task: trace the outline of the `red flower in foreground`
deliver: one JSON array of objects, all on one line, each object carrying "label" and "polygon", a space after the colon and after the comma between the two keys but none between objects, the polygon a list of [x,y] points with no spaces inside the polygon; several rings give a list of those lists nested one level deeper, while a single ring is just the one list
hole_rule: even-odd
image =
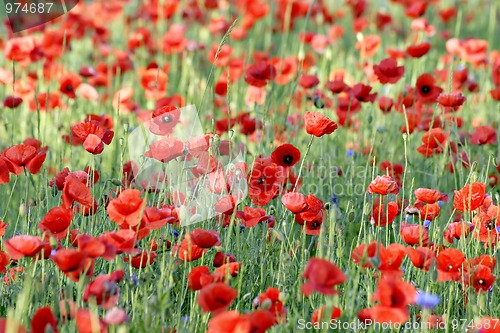
[{"label": "red flower in foreground", "polygon": [[438,201],[442,201],[447,202],[448,200],[448,196],[436,190],[427,188],[419,188],[414,191],[415,198],[416,197],[418,201],[424,202],[430,204],[436,203]]},{"label": "red flower in foreground", "polygon": [[39,224],[38,227],[43,231],[49,232],[50,235],[58,239],[58,240],[62,240],[67,234],[73,215],[73,211],[64,207],[59,206],[51,209],[47,213]]},{"label": "red flower in foreground", "polygon": [[44,246],[44,244],[39,237],[34,236],[22,235],[18,235],[20,236],[15,236],[5,241],[4,245],[6,250],[10,257],[14,260],[18,260],[25,256],[33,257],[41,251]]},{"label": "red flower in foreground", "polygon": [[46,306],[47,307],[42,307],[37,310],[33,317],[31,321],[31,329],[32,327],[31,333],[45,333],[46,331],[50,331],[56,333],[58,332],[57,327],[57,320],[50,307]]},{"label": "red flower in foreground", "polygon": [[272,161],[278,165],[284,167],[284,168],[291,167],[297,163],[300,159],[301,154],[299,149],[294,146],[290,144],[283,144],[274,150],[271,156]]},{"label": "red flower in foreground", "polygon": [[113,130],[105,128],[98,120],[86,120],[76,124],[71,127],[71,134],[63,136],[66,142],[75,145],[82,144],[87,151],[93,154],[100,154],[104,149],[104,144],[109,145],[113,138],[114,134]]},{"label": "red flower in foreground", "polygon": [[17,176],[22,173],[25,168],[31,173],[36,174],[39,172],[46,157],[48,147],[40,148],[40,142],[36,140],[34,144],[30,141],[26,140],[25,143],[13,146],[6,149],[1,152],[0,160],[4,161],[9,171]]},{"label": "red flower in foreground", "polygon": [[91,282],[86,286],[83,295],[83,301],[88,302],[90,298],[94,298],[96,304],[104,309],[108,309],[116,305],[119,295],[119,288],[117,284],[119,282],[123,279],[124,275],[124,270],[118,270],[110,274],[102,274],[98,276]]},{"label": "red flower in foreground", "polygon": [[106,323],[98,317],[98,315],[94,313],[87,309],[78,309],[76,316],[76,325],[78,333],[106,333],[107,331]]},{"label": "red flower in foreground", "polygon": [[77,282],[79,279],[81,273],[88,269],[87,275],[93,275],[93,261],[88,256],[87,252],[74,249],[61,249],[51,256],[52,260],[63,273],[74,281]]},{"label": "red flower in foreground", "polygon": [[424,226],[417,224],[412,224],[402,223],[400,227],[399,233],[403,241],[407,244],[412,246],[416,245],[423,246],[429,246],[429,236],[427,231]]},{"label": "red flower in foreground", "polygon": [[320,137],[326,134],[330,134],[334,132],[338,127],[336,123],[320,113],[316,112],[306,112],[304,115],[305,124],[306,132],[315,136]]},{"label": "red flower in foreground", "polygon": [[384,323],[392,322],[393,323],[405,323],[409,318],[408,305],[415,303],[417,294],[414,286],[410,283],[404,281],[392,275],[386,275],[378,281],[377,288],[373,297],[373,300],[378,302],[378,304],[369,309],[369,315],[374,321]]},{"label": "red flower in foreground", "polygon": [[140,222],[140,217],[143,212],[145,200],[140,197],[141,193],[139,190],[133,189],[126,189],[120,193],[118,197],[110,201],[106,209],[110,220],[116,222],[121,229],[126,229],[136,227]]},{"label": "red flower in foreground", "polygon": [[299,213],[303,211],[307,208],[308,205],[306,201],[306,197],[302,194],[297,192],[291,192],[284,194],[281,199],[282,202],[285,207],[293,213]]},{"label": "red flower in foreground", "polygon": [[197,302],[201,307],[203,312],[210,312],[215,315],[226,310],[237,295],[237,291],[224,283],[214,283],[208,285],[201,289],[199,296],[198,294]]},{"label": "red flower in foreground", "polygon": [[383,176],[377,176],[369,185],[367,191],[369,193],[373,193],[383,195],[392,194],[396,194],[399,192],[399,188],[396,181],[394,181],[391,177],[386,175],[381,175]]},{"label": "red flower in foreground", "polygon": [[481,206],[485,198],[486,189],[486,185],[479,182],[475,182],[470,184],[465,185],[461,190],[455,191],[454,200],[454,208],[462,212],[469,211],[473,211]]},{"label": "red flower in foreground", "polygon": [[436,258],[437,262],[438,277],[438,281],[442,282],[451,280],[458,281],[462,275],[463,267],[465,263],[465,257],[463,253],[459,250],[454,248],[450,248],[440,251]]},{"label": "red flower in foreground", "polygon": [[325,259],[315,258],[311,258],[308,263],[302,275],[302,276],[306,281],[301,288],[305,296],[309,296],[315,291],[324,295],[333,295],[338,293],[338,291],[334,289],[335,286],[344,283],[346,280],[346,275],[336,265]]},{"label": "red flower in foreground", "polygon": [[399,81],[403,77],[405,69],[404,66],[397,66],[397,60],[391,57],[386,59],[382,60],[379,65],[373,65],[373,69],[374,73],[377,77],[380,83],[384,84],[389,83],[393,84]]},{"label": "red flower in foreground", "polygon": [[275,197],[278,195],[280,190],[283,185],[285,178],[285,173],[282,167],[273,162],[271,158],[267,157],[268,158],[257,158],[254,162],[252,170],[249,176],[249,181],[248,194],[254,204],[259,206],[263,206],[270,202]]},{"label": "red flower in foreground", "polygon": [[423,103],[434,103],[443,90],[443,89],[435,85],[435,79],[432,75],[428,73],[424,73],[417,78],[416,84],[417,100]]}]

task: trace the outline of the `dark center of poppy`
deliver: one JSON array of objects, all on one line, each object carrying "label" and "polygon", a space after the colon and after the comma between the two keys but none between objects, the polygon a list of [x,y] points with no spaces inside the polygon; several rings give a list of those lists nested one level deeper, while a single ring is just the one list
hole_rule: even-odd
[{"label": "dark center of poppy", "polygon": [[493,220],[488,220],[484,225],[486,229],[491,230],[492,230],[496,227],[495,226],[492,221]]},{"label": "dark center of poppy", "polygon": [[172,119],[171,115],[164,115],[166,116],[162,116],[161,121],[162,119],[162,123],[167,124],[173,121],[173,117]]},{"label": "dark center of poppy", "polygon": [[72,85],[71,84],[67,84],[65,87],[65,92],[70,92],[74,90]]},{"label": "dark center of poppy", "polygon": [[260,185],[264,183],[265,181],[265,179],[264,178],[260,178],[257,180],[257,184]]},{"label": "dark center of poppy", "polygon": [[292,164],[293,160],[293,156],[289,154],[288,154],[284,156],[283,161],[285,164],[290,165]]},{"label": "dark center of poppy", "polygon": [[426,86],[422,86],[421,91],[423,94],[427,94],[430,93],[431,89],[431,87],[424,85]]},{"label": "dark center of poppy", "polygon": [[311,224],[311,228],[315,229],[321,226],[321,224],[316,221],[315,221]]},{"label": "dark center of poppy", "polygon": [[447,266],[448,271],[449,271],[453,269],[453,265],[451,264]]}]

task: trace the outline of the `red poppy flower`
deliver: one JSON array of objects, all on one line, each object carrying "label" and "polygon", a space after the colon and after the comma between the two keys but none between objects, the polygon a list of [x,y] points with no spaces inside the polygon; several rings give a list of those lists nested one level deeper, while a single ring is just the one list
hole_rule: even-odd
[{"label": "red poppy flower", "polygon": [[306,203],[306,198],[303,194],[296,192],[290,192],[283,195],[281,200],[285,207],[293,213],[299,213],[305,210],[308,206],[307,201]]},{"label": "red poppy flower", "polygon": [[137,226],[139,224],[141,215],[143,212],[145,200],[140,197],[141,193],[139,190],[133,189],[126,189],[119,194],[118,197],[110,201],[106,209],[107,212],[110,219],[118,224],[122,230]]},{"label": "red poppy flower", "polygon": [[76,98],[75,90],[81,85],[82,81],[82,80],[79,75],[69,72],[61,77],[59,80],[60,87],[59,90],[60,92],[68,97],[73,99]]},{"label": "red poppy flower", "polygon": [[409,247],[405,249],[408,257],[412,263],[415,267],[428,272],[435,259],[435,253],[431,248],[427,247],[417,247],[415,248]]},{"label": "red poppy flower", "polygon": [[216,212],[221,213],[219,214],[231,215],[234,211],[238,202],[238,198],[236,196],[232,195],[226,195],[221,198],[214,204],[214,208]]},{"label": "red poppy flower", "polygon": [[420,211],[420,219],[423,221],[428,220],[432,221],[438,216],[440,211],[440,207],[438,203],[434,203],[432,204],[427,204],[417,205],[417,206]]},{"label": "red poppy flower", "polygon": [[436,203],[438,201],[442,201],[447,202],[448,200],[448,196],[436,190],[427,188],[419,188],[414,191],[414,194],[417,200],[423,202],[430,204]]},{"label": "red poppy flower", "polygon": [[217,268],[216,269],[213,275],[212,275],[214,282],[221,282],[228,283],[228,282],[227,278],[230,276],[235,278],[238,274],[239,270],[241,266],[241,263],[235,262],[232,262],[224,264],[223,265]]},{"label": "red poppy flower", "polygon": [[248,183],[249,183],[248,194],[254,204],[259,206],[263,206],[270,202],[275,197],[278,195],[280,190],[283,185],[285,178],[285,173],[282,167],[273,162],[271,158],[268,157],[264,158],[259,158],[255,159],[249,178]]},{"label": "red poppy flower", "polygon": [[437,262],[438,277],[438,281],[442,282],[451,280],[455,281],[459,280],[462,274],[463,266],[465,263],[465,257],[463,253],[459,250],[454,248],[449,248],[444,250],[440,251],[436,258]]},{"label": "red poppy flower", "polygon": [[0,184],[5,184],[9,183],[10,179],[10,171],[9,166],[11,166],[11,164],[9,161],[8,162],[4,156],[0,155]]},{"label": "red poppy flower", "polygon": [[299,149],[294,146],[290,144],[284,144],[276,148],[271,155],[271,158],[274,163],[285,168],[291,167],[297,163],[300,159],[301,154]]},{"label": "red poppy flower", "polygon": [[320,323],[324,321],[329,321],[335,319],[340,318],[342,312],[338,307],[334,307],[331,309],[331,313],[329,317],[325,312],[327,310],[327,306],[323,305],[325,306],[321,306],[314,311],[311,317],[311,322],[314,323]]},{"label": "red poppy flower", "polygon": [[326,85],[326,88],[332,92],[332,94],[338,94],[342,92],[347,92],[351,89],[350,88],[345,82],[344,83],[343,76],[335,76],[334,80],[332,81],[328,81]]},{"label": "red poppy flower", "polygon": [[6,163],[7,167],[11,173],[17,175],[21,174],[24,169],[27,169],[31,174],[36,174],[41,170],[42,165],[45,160],[48,147],[41,148],[28,144],[22,144],[12,146],[4,150],[0,153],[3,157],[2,160]]},{"label": "red poppy flower", "polygon": [[117,284],[123,279],[124,275],[124,270],[117,270],[110,274],[102,274],[98,276],[85,287],[83,295],[83,301],[88,302],[90,298],[94,299],[96,304],[104,309],[109,309],[117,304],[119,293],[119,288]]},{"label": "red poppy flower", "polygon": [[392,58],[387,58],[381,61],[379,65],[373,65],[373,69],[374,73],[377,77],[380,83],[384,84],[389,83],[393,84],[399,81],[403,77],[405,69],[404,66],[397,66],[397,60],[391,57]]},{"label": "red poppy flower", "polygon": [[365,268],[374,267],[372,261],[378,254],[383,246],[381,243],[373,242],[367,245],[365,244],[358,245],[351,253],[351,257],[355,263],[360,265]]},{"label": "red poppy flower", "polygon": [[197,228],[192,231],[190,235],[193,242],[198,246],[203,249],[210,248],[214,246],[222,244],[221,243],[219,237],[219,233],[214,230],[206,230],[198,228]]},{"label": "red poppy flower", "polygon": [[252,86],[257,87],[264,87],[269,80],[273,79],[276,75],[276,71],[275,67],[271,64],[265,61],[259,61],[249,66],[246,71],[245,78],[245,82]]},{"label": "red poppy flower", "polygon": [[71,143],[74,145],[82,144],[87,151],[93,154],[100,154],[104,149],[104,144],[109,145],[113,139],[114,133],[111,129],[105,129],[100,122],[93,120],[87,120],[76,124],[71,127],[71,136],[65,135],[63,137],[67,143]]},{"label": "red poppy flower", "polygon": [[468,270],[464,280],[465,284],[473,287],[477,293],[483,293],[488,291],[496,281],[496,277],[492,273],[492,269],[489,267],[484,265],[478,264]]},{"label": "red poppy flower", "polygon": [[219,314],[211,319],[208,324],[208,329],[205,333],[235,333],[252,332],[252,323],[248,315],[242,315],[235,311],[227,311]]},{"label": "red poppy flower", "polygon": [[407,244],[412,246],[417,245],[424,246],[428,246],[429,242],[429,236],[427,231],[424,226],[416,224],[412,224],[402,223],[400,227],[399,233],[403,241]]},{"label": "red poppy flower", "polygon": [[59,206],[51,209],[44,217],[40,222],[38,226],[42,231],[47,232],[52,236],[58,239],[58,240],[62,240],[67,234],[73,215],[73,211],[64,207]]},{"label": "red poppy flower", "polygon": [[206,286],[202,288],[199,295],[198,294],[197,302],[201,307],[203,312],[211,312],[214,316],[226,310],[237,295],[237,291],[224,283],[214,283]]},{"label": "red poppy flower", "polygon": [[161,162],[166,163],[176,158],[184,155],[185,146],[182,140],[172,137],[166,137],[154,142],[149,145],[149,150],[145,152],[144,156],[148,157],[153,158]]},{"label": "red poppy flower", "polygon": [[201,290],[205,286],[213,282],[213,279],[209,270],[207,266],[199,266],[193,268],[189,273],[187,277],[188,281],[188,288],[194,291]]},{"label": "red poppy flower", "polygon": [[455,191],[454,202],[454,208],[462,212],[467,211],[472,211],[480,207],[484,201],[486,190],[486,185],[479,182],[475,182],[470,184],[465,185],[461,190]]},{"label": "red poppy flower", "polygon": [[206,251],[205,249],[201,248],[195,244],[190,235],[191,234],[186,234],[181,244],[179,245],[175,245],[172,252],[178,256],[178,258],[184,261],[192,261],[201,258]]},{"label": "red poppy flower", "polygon": [[378,302],[378,304],[369,309],[370,316],[374,321],[382,323],[405,323],[409,318],[408,305],[415,303],[417,294],[414,286],[410,283],[404,281],[392,275],[388,275],[383,277],[378,281],[376,290],[372,299]]},{"label": "red poppy flower", "polygon": [[417,78],[416,84],[417,100],[423,103],[433,103],[437,101],[438,96],[442,93],[443,89],[435,85],[435,79],[432,75],[428,73],[424,73]]},{"label": "red poppy flower", "polygon": [[365,85],[361,83],[360,83],[353,85],[351,89],[349,91],[349,95],[353,98],[360,102],[368,102],[372,103],[374,102],[377,95],[377,93],[370,93],[372,89],[372,87],[368,85]]},{"label": "red poppy flower", "polygon": [[391,200],[385,207],[385,204],[376,205],[373,209],[370,222],[376,226],[386,226],[392,223],[397,215],[399,214],[399,207],[397,203]]},{"label": "red poppy flower", "polygon": [[4,241],[5,248],[10,257],[14,260],[18,260],[25,256],[33,257],[37,255],[41,251],[45,245],[39,237],[33,236],[23,235],[16,236]]},{"label": "red poppy flower", "polygon": [[232,262],[236,262],[236,257],[232,254],[226,254],[222,252],[217,252],[214,257],[213,264],[214,267],[219,267],[223,265],[224,264]]},{"label": "red poppy flower", "polygon": [[0,273],[5,273],[6,271],[6,265],[7,267],[10,263],[10,257],[4,252],[0,250]]},{"label": "red poppy flower", "polygon": [[142,251],[138,254],[131,257],[133,258],[125,257],[123,258],[125,262],[129,262],[130,261],[131,266],[137,269],[141,269],[147,267],[148,265],[152,265],[157,255],[156,252],[152,251]]},{"label": "red poppy flower", "polygon": [[175,106],[171,105],[166,105],[159,108],[152,112],[151,116],[151,120],[147,124],[149,129],[153,134],[160,135],[167,135],[172,133],[175,126],[179,123],[181,114],[181,110]]},{"label": "red poppy flower", "polygon": [[37,310],[33,316],[31,323],[31,333],[45,333],[47,329],[53,332],[58,332],[57,327],[57,320],[53,313],[51,308],[48,306],[42,307]]},{"label": "red poppy flower", "polygon": [[423,144],[416,149],[421,154],[427,157],[433,156],[433,154],[438,154],[443,152],[445,144],[449,134],[449,131],[443,132],[442,128],[432,128],[427,132],[423,135],[421,140]]},{"label": "red poppy flower", "polygon": [[300,78],[299,83],[300,86],[305,89],[309,89],[314,87],[318,85],[320,81],[316,75],[303,74]]},{"label": "red poppy flower", "polygon": [[23,101],[24,100],[20,97],[8,96],[6,97],[5,98],[3,104],[4,107],[13,109],[18,107]]},{"label": "red poppy flower", "polygon": [[486,125],[488,126],[480,126],[476,127],[473,133],[471,134],[470,139],[470,143],[474,145],[495,144],[497,143],[497,135],[496,131],[493,127]]},{"label": "red poppy flower", "polygon": [[410,57],[415,58],[419,58],[423,56],[428,53],[431,47],[431,44],[427,42],[425,42],[418,44],[409,46],[406,50],[406,52]]},{"label": "red poppy flower", "polygon": [[250,228],[254,227],[260,223],[267,223],[267,226],[270,228],[274,226],[275,220],[274,216],[267,215],[266,211],[261,208],[253,208],[246,205],[242,211],[237,211],[236,218],[241,219],[241,223],[243,227]]},{"label": "red poppy flower", "polygon": [[69,174],[65,177],[62,196],[62,207],[67,208],[71,208],[75,201],[82,205],[82,206],[90,208],[94,206],[94,201],[89,187],[88,186],[88,174],[83,171],[77,171]]},{"label": "red poppy flower", "polygon": [[394,104],[394,103],[393,99],[386,96],[380,96],[378,99],[378,105],[380,109],[383,113],[389,113],[391,110]]},{"label": "red poppy flower", "polygon": [[367,35],[369,36],[364,36],[362,40],[356,42],[356,46],[355,44],[356,49],[360,50],[360,54],[362,58],[369,57],[367,58],[374,56],[376,53],[381,43],[381,38],[377,35]]},{"label": "red poppy flower", "polygon": [[441,93],[438,97],[436,101],[444,108],[445,112],[450,111],[455,111],[459,109],[463,104],[466,100],[466,97],[464,96],[459,92],[458,93],[454,93],[446,94]]},{"label": "red poppy flower", "polygon": [[275,316],[280,317],[286,314],[286,310],[283,304],[283,301],[280,290],[276,288],[268,287],[266,291],[262,293],[254,299],[253,304],[254,307],[262,307],[266,304],[266,310],[270,312]]},{"label": "red poppy flower", "polygon": [[78,333],[107,333],[107,326],[105,322],[99,318],[97,314],[94,313],[87,309],[78,309],[76,316],[76,325]]},{"label": "red poppy flower", "polygon": [[305,112],[304,117],[306,132],[315,136],[320,137],[326,134],[330,134],[334,132],[338,127],[336,123],[325,116],[318,112]]},{"label": "red poppy flower", "polygon": [[88,269],[87,275],[93,275],[93,260],[89,258],[87,252],[74,249],[59,249],[55,254],[51,255],[51,259],[62,272],[71,279],[76,282],[79,280],[81,273]]},{"label": "red poppy flower", "polygon": [[386,195],[390,193],[392,194],[396,194],[399,192],[399,188],[396,181],[394,181],[391,177],[386,175],[381,175],[383,176],[377,176],[369,185],[367,191],[369,193],[373,193],[382,195]]},{"label": "red poppy flower", "polygon": [[449,243],[453,243],[454,239],[459,239],[462,237],[466,237],[474,230],[474,226],[472,223],[468,222],[454,222],[450,224],[449,224],[444,232],[444,236],[445,240]]},{"label": "red poppy flower", "polygon": [[333,295],[338,293],[338,291],[334,289],[335,286],[344,283],[346,280],[346,275],[334,264],[327,260],[318,258],[311,258],[308,263],[302,275],[302,276],[306,281],[301,288],[305,296],[309,296],[315,291],[324,295]]}]

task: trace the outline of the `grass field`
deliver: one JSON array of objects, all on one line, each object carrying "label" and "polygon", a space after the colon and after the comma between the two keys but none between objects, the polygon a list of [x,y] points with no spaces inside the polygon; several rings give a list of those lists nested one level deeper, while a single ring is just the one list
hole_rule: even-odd
[{"label": "grass field", "polygon": [[[500,332],[500,289],[497,281],[500,237],[498,130],[500,124],[500,5],[497,1],[251,0],[112,0],[79,2],[70,12],[44,25],[13,33],[6,18],[0,38],[0,98],[4,101],[0,113],[0,289],[0,332],[203,332],[216,333],[301,332]],[[19,17],[30,19],[20,0]]]}]

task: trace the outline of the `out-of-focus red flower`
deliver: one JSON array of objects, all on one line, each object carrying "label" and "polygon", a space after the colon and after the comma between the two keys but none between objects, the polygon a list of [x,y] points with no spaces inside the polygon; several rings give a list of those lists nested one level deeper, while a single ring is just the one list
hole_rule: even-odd
[{"label": "out-of-focus red flower", "polygon": [[405,69],[404,66],[397,66],[397,60],[391,57],[392,58],[387,58],[383,60],[377,65],[373,65],[373,70],[379,81],[383,84],[389,83],[393,84],[399,81],[403,77]]},{"label": "out-of-focus red flower", "polygon": [[486,185],[482,183],[478,182],[473,182],[475,183],[468,184],[459,190],[455,191],[454,200],[454,208],[462,212],[467,211],[473,211],[481,206],[485,198],[486,189]]},{"label": "out-of-focus red flower", "polygon": [[324,295],[333,295],[339,292],[333,288],[337,285],[344,283],[347,279],[345,274],[334,264],[327,260],[319,258],[311,258],[308,263],[302,275],[306,282],[302,284],[301,289],[305,296],[309,296],[315,291]]}]

